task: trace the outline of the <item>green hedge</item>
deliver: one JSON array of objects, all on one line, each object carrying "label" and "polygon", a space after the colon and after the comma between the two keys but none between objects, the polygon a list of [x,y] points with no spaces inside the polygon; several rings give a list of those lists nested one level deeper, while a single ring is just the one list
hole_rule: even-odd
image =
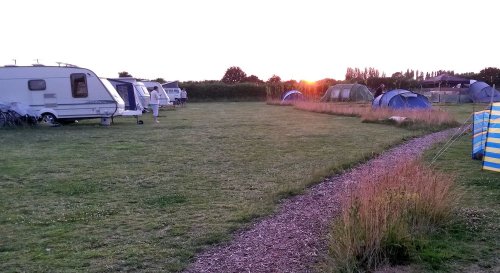
[{"label": "green hedge", "polygon": [[180,83],[180,87],[184,89],[188,92],[188,100],[191,101],[264,101],[266,98],[266,85],[264,84],[243,83],[237,84],[225,84],[221,82],[184,82]]}]

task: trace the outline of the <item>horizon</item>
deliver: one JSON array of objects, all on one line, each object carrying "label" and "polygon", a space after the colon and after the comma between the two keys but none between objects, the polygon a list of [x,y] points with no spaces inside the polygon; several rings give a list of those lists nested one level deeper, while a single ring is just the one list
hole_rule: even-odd
[{"label": "horizon", "polygon": [[6,4],[0,12],[0,23],[5,26],[3,35],[5,40],[0,49],[0,65],[12,64],[15,58],[18,65],[30,65],[38,62],[47,65],[65,62],[93,70],[99,77],[117,77],[119,72],[125,71],[138,78],[190,81],[221,80],[228,68],[234,66],[240,67],[248,76],[254,75],[265,82],[275,74],[285,81],[292,80],[313,82],[327,78],[343,80],[348,67],[361,69],[372,67],[388,75],[408,69],[429,72],[441,70],[453,71],[457,74],[476,72],[488,67],[500,67],[494,42],[488,42],[488,37],[495,33],[495,13],[500,3],[478,0],[472,5],[466,0],[455,1],[451,4],[426,0],[415,3],[397,3],[387,0],[375,2],[363,0],[335,3],[320,0],[279,2],[262,0],[250,1],[215,0],[209,3],[200,0],[170,1],[158,2],[150,0],[138,1],[126,0],[116,4],[91,0],[77,5],[60,0],[21,0]]}]

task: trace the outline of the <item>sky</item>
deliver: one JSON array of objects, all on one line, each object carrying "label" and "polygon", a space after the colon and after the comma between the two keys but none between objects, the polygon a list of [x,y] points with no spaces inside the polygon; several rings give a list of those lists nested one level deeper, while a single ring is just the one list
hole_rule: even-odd
[{"label": "sky", "polygon": [[119,0],[90,0],[82,1],[60,0],[3,0],[0,9],[1,40],[0,45],[0,66],[9,64],[26,65],[37,63],[48,65],[64,62],[91,69],[102,77],[118,77],[118,72],[126,71],[137,78],[189,81],[220,80],[230,66],[238,66],[248,75],[255,75],[264,81],[277,74],[282,80],[313,81],[328,78],[343,80],[347,67],[358,68],[373,67],[389,76],[396,72],[411,69],[422,71],[453,70],[457,73],[478,72],[485,67],[500,67],[499,25],[500,1],[490,0],[422,0],[418,1],[394,0],[286,0]]}]

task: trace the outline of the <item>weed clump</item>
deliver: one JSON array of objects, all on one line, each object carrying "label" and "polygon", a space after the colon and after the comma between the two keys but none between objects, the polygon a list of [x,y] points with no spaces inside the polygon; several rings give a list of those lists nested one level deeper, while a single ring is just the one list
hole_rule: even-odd
[{"label": "weed clump", "polygon": [[438,172],[416,161],[411,161],[372,178],[366,177],[352,190],[351,195],[344,200],[342,214],[333,226],[330,247],[330,255],[335,268],[340,272],[355,272],[363,270],[371,270],[386,264],[403,264],[409,261],[415,250],[415,242],[427,233],[443,225],[449,221],[456,196],[453,190],[453,178],[449,176]]}]

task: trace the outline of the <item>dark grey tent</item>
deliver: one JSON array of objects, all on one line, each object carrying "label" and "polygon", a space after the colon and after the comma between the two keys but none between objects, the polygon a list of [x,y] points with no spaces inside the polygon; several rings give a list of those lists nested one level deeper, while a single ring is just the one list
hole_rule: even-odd
[{"label": "dark grey tent", "polygon": [[500,102],[500,91],[497,90],[490,86],[484,82],[481,82],[477,81],[470,85],[469,90],[469,95],[474,103],[483,103],[496,102]]},{"label": "dark grey tent", "polygon": [[338,85],[331,86],[327,89],[324,95],[320,101],[324,102],[333,101],[340,101],[365,102],[369,102],[373,100],[373,95],[365,85],[357,84],[336,84]]}]

